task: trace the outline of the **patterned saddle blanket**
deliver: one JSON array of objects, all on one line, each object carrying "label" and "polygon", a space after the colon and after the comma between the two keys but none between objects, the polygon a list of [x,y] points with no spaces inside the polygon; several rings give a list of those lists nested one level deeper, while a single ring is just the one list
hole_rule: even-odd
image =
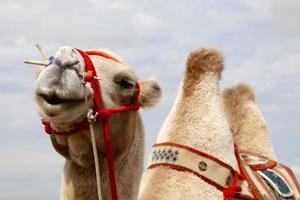
[{"label": "patterned saddle blanket", "polygon": [[241,171],[248,183],[253,195],[255,199],[268,200],[300,200],[300,188],[295,176],[291,170],[286,166],[282,164],[259,155],[246,151],[239,150],[239,154],[240,160],[240,165]]},{"label": "patterned saddle blanket", "polygon": [[[234,194],[232,199],[255,200],[300,200],[300,187],[293,172],[289,168],[282,164],[259,155],[247,151],[239,150],[236,145],[236,157],[239,164],[240,172],[236,184],[241,187],[241,191]],[[156,168],[163,167],[192,174],[211,185],[225,194],[228,187],[232,185],[236,172],[231,166],[212,156],[191,147],[184,145],[169,142],[154,144],[148,166],[148,170]]]}]

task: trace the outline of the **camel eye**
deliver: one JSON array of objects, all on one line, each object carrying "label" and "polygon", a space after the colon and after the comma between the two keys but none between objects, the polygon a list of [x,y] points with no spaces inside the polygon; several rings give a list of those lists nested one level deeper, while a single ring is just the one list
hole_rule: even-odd
[{"label": "camel eye", "polygon": [[135,83],[134,82],[130,80],[123,79],[118,83],[122,88],[127,89],[132,89],[134,87]]}]

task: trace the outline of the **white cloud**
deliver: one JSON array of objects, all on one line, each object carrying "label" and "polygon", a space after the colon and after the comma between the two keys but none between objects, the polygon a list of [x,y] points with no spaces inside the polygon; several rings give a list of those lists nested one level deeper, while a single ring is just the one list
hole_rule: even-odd
[{"label": "white cloud", "polygon": [[160,31],[163,25],[162,21],[155,17],[146,13],[138,12],[132,15],[130,20],[133,25],[134,28],[138,34],[148,37],[154,36],[158,34],[159,34]]},{"label": "white cloud", "polygon": [[297,37],[300,30],[300,24],[298,23],[300,19],[299,10],[300,6],[300,2],[297,0],[290,0],[286,3],[282,3],[282,1],[278,0],[272,2],[272,11],[271,13],[272,19],[279,28],[281,28],[281,31],[290,35],[292,35],[295,37]]}]

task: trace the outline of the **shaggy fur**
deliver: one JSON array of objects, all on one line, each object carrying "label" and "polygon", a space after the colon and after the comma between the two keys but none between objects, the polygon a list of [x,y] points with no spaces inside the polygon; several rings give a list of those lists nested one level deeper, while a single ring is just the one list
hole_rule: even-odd
[{"label": "shaggy fur", "polygon": [[[187,61],[185,76],[178,92],[176,100],[171,111],[160,132],[157,142],[172,142],[187,145],[196,148],[230,164],[236,169],[238,168],[234,153],[234,147],[229,127],[226,120],[220,95],[219,86],[219,81],[223,66],[223,58],[220,53],[212,49],[201,49],[192,52]],[[192,174],[178,171],[163,167],[158,167],[151,169],[147,169],[143,175],[139,195],[139,200],[196,200],[203,199],[216,200],[222,199],[222,193],[214,187],[208,184]]]},{"label": "shaggy fur", "polygon": [[[84,69],[81,57],[69,47],[63,47],[56,54],[53,64],[40,70],[37,78],[36,91],[36,99],[41,117],[50,121],[52,127],[58,131],[68,131],[72,129],[75,123],[86,119],[87,110],[84,100],[84,94],[82,85],[76,71],[82,72]],[[113,114],[110,121],[110,129],[113,145],[113,151],[116,171],[119,200],[133,200],[137,198],[137,193],[143,166],[144,144],[144,132],[142,122],[138,111],[129,111],[127,112]],[[83,131],[82,133],[70,136],[62,136],[52,135],[51,139],[53,146],[58,153],[66,158],[61,191],[61,199],[66,200],[97,200],[95,169],[90,135],[90,131]],[[135,92],[135,87],[130,88],[125,88],[120,85],[120,81],[125,80],[135,83],[137,79],[133,71],[124,63],[120,63],[97,56],[91,57],[98,75],[101,79],[99,82],[102,93],[103,106],[110,108],[130,103]],[[100,166],[103,200],[107,200],[111,199],[110,194],[107,165],[105,156],[102,123],[95,123],[96,135],[96,140]],[[139,103],[141,107],[147,107],[155,105],[161,97],[161,90],[157,82],[153,80],[147,80],[145,81],[140,81],[141,88],[141,97]],[[47,99],[54,96],[65,101],[66,103],[53,104],[48,102]],[[93,106],[92,90],[90,87],[87,91],[89,105]],[[68,61],[72,61],[71,65]]]},{"label": "shaggy fur", "polygon": [[233,87],[225,89],[223,93],[225,112],[232,132],[235,144],[236,142],[240,149],[249,150],[259,154],[276,160],[276,157],[269,136],[267,125],[262,114],[255,101],[255,95],[253,89],[249,85],[245,84],[239,84]]},{"label": "shaggy fur", "polygon": [[185,88],[184,93],[184,95],[190,95],[194,89],[197,89],[193,86],[196,86],[199,81],[201,81],[202,76],[200,75],[206,72],[216,72],[220,79],[224,64],[224,59],[222,54],[215,49],[203,48],[191,52],[187,60],[186,65],[188,66],[186,70],[186,75],[184,79],[184,83],[183,87]]}]

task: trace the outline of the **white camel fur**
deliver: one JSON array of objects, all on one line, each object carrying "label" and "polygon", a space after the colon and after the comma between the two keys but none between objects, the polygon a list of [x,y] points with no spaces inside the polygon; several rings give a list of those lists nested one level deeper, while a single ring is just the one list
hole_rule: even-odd
[{"label": "white camel fur", "polygon": [[[67,131],[72,130],[74,123],[86,120],[87,109],[84,100],[84,96],[83,87],[78,76],[78,72],[84,72],[83,62],[79,54],[70,47],[61,47],[54,57],[53,64],[46,67],[40,67],[37,74],[37,80],[35,93],[35,97],[41,117],[50,122],[52,128],[58,131]],[[112,115],[110,123],[110,129],[113,145],[113,150],[119,199],[122,200],[133,200],[137,198],[137,193],[143,166],[144,146],[144,131],[140,115],[138,111],[129,111],[122,113],[117,113]],[[51,139],[53,146],[58,153],[65,157],[65,161],[64,172],[62,180],[61,195],[62,200],[97,200],[96,180],[93,155],[90,135],[89,131],[82,131],[81,133],[69,136],[63,136],[51,135]],[[98,77],[100,78],[99,82],[102,92],[103,106],[109,108],[127,104],[131,101],[135,91],[135,84],[138,80],[132,69],[125,62],[120,63],[98,56],[91,56],[92,61],[96,69]],[[101,176],[103,200],[110,200],[110,193],[107,166],[104,150],[104,143],[102,129],[102,122],[96,123],[96,138]],[[139,81],[141,91],[139,101],[140,107],[151,107],[157,103],[161,95],[161,91],[160,87],[156,81],[149,79],[147,80]],[[93,92],[89,85],[87,93],[89,103],[92,107],[93,101]]]},{"label": "white camel fur", "polygon": [[[231,165],[234,169],[238,171],[237,163],[234,152],[234,146],[230,130],[225,115],[219,88],[219,82],[223,68],[223,56],[217,51],[213,49],[200,49],[191,53],[187,60],[184,78],[180,85],[176,100],[170,113],[161,129],[157,142],[172,142],[186,145],[192,147],[215,157]],[[195,176],[189,173],[174,170],[164,167],[156,167],[158,168],[148,169],[143,173],[139,195],[139,200],[193,200],[204,199],[215,200],[224,198],[222,192]]]},{"label": "white camel fur", "polygon": [[271,159],[276,160],[276,156],[272,145],[268,130],[267,125],[261,112],[258,106],[255,101],[255,95],[253,89],[249,85],[245,84],[239,84],[235,86],[224,90],[223,93],[225,112],[232,132],[234,141],[239,147],[239,149],[248,150]]}]

